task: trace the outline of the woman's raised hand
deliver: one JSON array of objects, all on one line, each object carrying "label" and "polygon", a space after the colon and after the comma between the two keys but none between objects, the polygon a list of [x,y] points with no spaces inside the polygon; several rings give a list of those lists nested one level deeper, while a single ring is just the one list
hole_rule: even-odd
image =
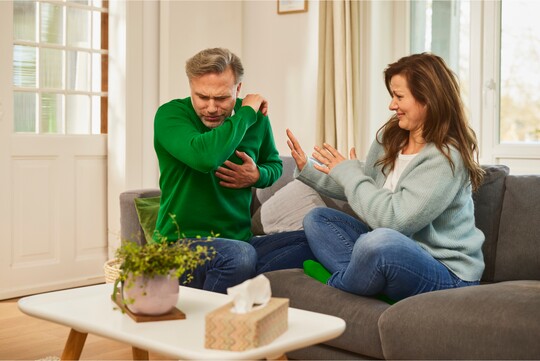
[{"label": "woman's raised hand", "polygon": [[291,151],[291,155],[295,161],[298,168],[301,171],[307,163],[307,157],[293,133],[287,128],[286,133],[288,138],[287,143]]},{"label": "woman's raised hand", "polygon": [[[314,168],[326,174],[328,174],[333,167],[345,160],[347,160],[343,155],[332,146],[324,142],[323,148],[316,146],[314,148],[313,157],[318,163],[314,162]],[[293,133],[288,128],[286,131],[288,138],[287,143],[291,151],[291,155],[294,159],[299,170],[301,171],[307,163],[307,157]],[[357,158],[355,149],[353,146],[348,154],[351,160]]]},{"label": "woman's raised hand", "polygon": [[352,147],[350,150],[350,152],[349,159],[354,160],[352,159],[357,159],[357,157],[355,147]]}]

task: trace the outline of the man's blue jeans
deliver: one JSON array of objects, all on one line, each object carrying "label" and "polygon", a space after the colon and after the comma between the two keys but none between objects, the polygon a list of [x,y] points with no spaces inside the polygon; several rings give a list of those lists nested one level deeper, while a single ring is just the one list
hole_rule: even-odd
[{"label": "man's blue jeans", "polygon": [[396,301],[424,292],[475,285],[480,282],[468,282],[460,279],[413,240],[395,230],[384,228],[372,230],[359,220],[344,213],[330,208],[315,208],[304,219],[304,227],[308,242],[317,260],[323,264],[332,274],[327,284],[333,287],[355,294],[369,296],[383,294]]},{"label": "man's blue jeans", "polygon": [[[193,279],[188,285],[192,287],[222,293],[226,293],[227,288],[234,286],[261,273],[282,269],[295,268],[302,268],[303,262],[308,259],[315,259],[310,249],[303,231],[295,231],[254,237],[249,242],[220,238],[216,238],[209,242],[195,242],[212,247],[217,251],[215,257],[204,265],[197,268],[193,274]],[[184,278],[180,278],[183,285]]]}]

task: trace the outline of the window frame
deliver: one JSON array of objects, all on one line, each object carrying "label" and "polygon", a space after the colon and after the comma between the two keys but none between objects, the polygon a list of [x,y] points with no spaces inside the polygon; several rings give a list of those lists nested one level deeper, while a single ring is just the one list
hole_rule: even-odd
[{"label": "window frame", "polygon": [[[502,164],[509,165],[512,174],[528,174],[537,173],[540,166],[540,144],[528,143],[503,143],[499,142],[500,134],[500,65],[501,43],[501,0],[485,1],[476,1],[471,0],[470,4],[469,81],[469,117],[471,125],[477,135],[479,143],[479,160],[481,164]],[[407,36],[410,40],[411,28],[407,27]],[[412,17],[408,20],[412,23]],[[409,47],[410,51],[414,51]]]},{"label": "window frame", "polygon": [[[40,34],[40,20],[38,20],[38,28],[36,32],[37,39],[34,41],[20,40],[12,39],[12,46],[30,46],[40,51],[43,49],[54,49],[63,51],[64,55],[71,51],[81,51],[89,54],[90,58],[97,53],[101,58],[101,78],[100,91],[95,91],[92,89],[82,91],[68,89],[65,83],[61,89],[51,89],[42,87],[36,76],[36,87],[17,86],[12,82],[12,86],[13,92],[29,93],[36,94],[37,98],[36,107],[38,112],[36,116],[36,128],[34,132],[16,132],[14,122],[12,125],[12,134],[57,135],[86,135],[90,136],[94,135],[107,134],[108,130],[108,90],[109,18],[109,0],[103,0],[101,6],[85,5],[74,3],[68,3],[44,0],[33,0],[32,2],[36,4],[36,16],[39,17],[41,4],[47,3],[62,6],[65,12],[68,8],[77,8],[87,10],[91,12],[96,11],[100,13],[100,35],[101,49],[75,47],[67,44],[58,45],[42,42]],[[86,95],[90,97],[89,114],[90,120],[89,131],[85,133],[68,133],[66,129],[66,125],[68,121],[65,114],[66,106],[65,102],[68,95]],[[44,93],[60,94],[64,96],[64,101],[62,105],[63,121],[60,132],[41,132],[41,117],[43,109],[40,95]],[[96,110],[93,106],[92,97],[99,97],[100,109],[99,120],[100,118],[99,133],[92,132],[92,112]],[[62,66],[64,77],[66,77],[68,64],[64,56]],[[67,35],[66,20],[64,17],[64,39]],[[36,71],[39,72],[40,65],[39,56],[36,62]],[[90,20],[91,28],[93,25]]]},{"label": "window frame", "polygon": [[540,144],[514,143],[500,143],[500,64],[501,42],[501,0],[492,1],[471,2],[471,24],[475,23],[473,16],[473,8],[478,23],[483,25],[474,31],[481,32],[482,36],[476,35],[477,41],[481,39],[482,43],[476,48],[477,54],[473,52],[475,48],[471,41],[471,58],[481,58],[481,71],[475,73],[471,68],[471,76],[482,76],[476,82],[482,86],[471,89],[477,89],[477,96],[480,100],[478,105],[481,122],[480,126],[481,138],[480,148],[483,161],[492,163],[509,165],[512,173],[537,173],[540,160]]}]

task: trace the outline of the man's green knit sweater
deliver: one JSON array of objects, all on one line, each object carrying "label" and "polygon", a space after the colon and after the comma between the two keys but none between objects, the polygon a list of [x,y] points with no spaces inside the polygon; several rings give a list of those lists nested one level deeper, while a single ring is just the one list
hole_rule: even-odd
[{"label": "man's green knit sweater", "polygon": [[248,240],[252,237],[250,209],[252,195],[251,188],[232,189],[221,186],[215,172],[227,159],[240,165],[242,161],[235,155],[236,150],[247,153],[258,166],[260,177],[254,186],[258,188],[264,188],[274,183],[282,175],[282,163],[275,145],[269,119],[248,106],[242,106],[242,99],[237,99],[234,115],[226,119],[222,125],[213,129],[207,128],[198,117],[191,103],[191,98],[173,100],[161,106],[157,111],[154,122],[154,147],[158,158],[160,170],[160,186],[162,193],[154,240],[158,238],[157,232],[169,241],[173,241],[179,238],[178,230],[173,221],[173,216],[178,225],[180,236],[191,237],[205,237],[217,234],[221,237],[239,240]]}]

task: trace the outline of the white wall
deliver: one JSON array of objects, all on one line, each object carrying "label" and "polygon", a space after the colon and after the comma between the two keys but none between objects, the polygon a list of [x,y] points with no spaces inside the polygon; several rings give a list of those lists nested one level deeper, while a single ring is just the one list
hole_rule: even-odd
[{"label": "white wall", "polygon": [[159,59],[158,49],[159,33],[159,3],[152,1],[111,1],[109,5],[110,14],[109,21],[110,36],[109,41],[109,66],[108,163],[107,188],[108,196],[108,241],[110,258],[120,242],[120,223],[119,194],[125,190],[157,186],[158,175],[157,162],[152,144],[153,134],[153,115],[159,103],[158,99]]},{"label": "white wall", "polygon": [[256,1],[170,1],[160,3],[160,103],[176,98],[189,96],[189,86],[184,71],[184,67],[186,60],[200,50],[210,47],[226,47],[241,57],[245,70],[241,97],[249,93],[259,93],[266,97],[270,104],[270,116],[278,149],[283,154],[289,154],[286,143],[285,128],[290,127],[305,144],[313,144],[315,137],[314,129],[317,71],[318,3],[310,3],[309,11],[304,13],[277,15],[277,0]]},{"label": "white wall", "polygon": [[[276,0],[243,1],[243,31],[242,56],[246,70],[243,92],[258,92],[266,96],[270,103],[270,115],[277,147],[281,154],[290,154],[286,141],[285,129],[290,128],[296,135],[305,151],[309,154],[316,141],[315,126],[317,101],[319,1],[308,1],[308,12],[281,15],[277,14]],[[387,65],[408,53],[407,22],[407,3],[402,1],[362,1],[361,42],[362,62],[361,66],[362,92],[362,107],[357,148],[358,157],[363,158],[366,154],[378,128],[388,119],[391,113],[388,109],[389,97],[383,82],[383,70]]]},{"label": "white wall", "polygon": [[[160,104],[174,98],[189,96],[189,88],[184,71],[185,61],[199,50],[209,47],[227,47],[241,57],[245,68],[245,74],[241,97],[251,92],[260,93],[269,100],[269,115],[272,123],[276,145],[281,154],[289,154],[285,132],[286,128],[291,128],[308,154],[315,143],[315,127],[317,99],[319,1],[308,1],[308,12],[288,14],[277,14],[277,0],[225,1],[165,1],[160,3]],[[388,117],[388,95],[383,83],[382,72],[387,64],[406,54],[408,47],[406,35],[406,3],[401,1],[366,2],[362,3],[362,45],[364,56],[362,66],[363,92],[362,97],[363,107],[358,148],[360,158],[366,153],[376,131]]]},{"label": "white wall", "polygon": [[189,85],[184,70],[186,60],[202,49],[213,47],[225,47],[242,57],[242,2],[238,1],[160,1],[160,26],[159,30],[160,42],[159,52],[160,58],[160,104],[164,103],[172,99],[186,97],[190,95]]},{"label": "white wall", "polygon": [[266,97],[269,102],[269,115],[272,125],[277,148],[281,154],[290,154],[286,142],[285,128],[290,128],[295,134],[306,151],[311,150],[315,140],[315,129],[314,125],[316,114],[318,37],[318,2],[309,1],[307,12],[277,15],[277,0],[266,0],[264,1],[243,1],[243,51],[242,56],[245,68],[245,77],[242,93],[257,92]]}]

